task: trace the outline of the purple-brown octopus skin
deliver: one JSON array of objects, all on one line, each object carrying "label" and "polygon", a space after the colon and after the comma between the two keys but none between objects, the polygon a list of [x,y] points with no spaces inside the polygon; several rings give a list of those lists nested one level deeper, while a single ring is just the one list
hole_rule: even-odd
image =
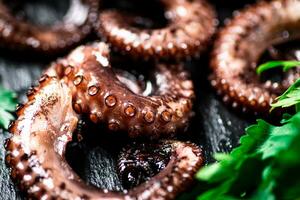
[{"label": "purple-brown octopus skin", "polygon": [[171,153],[169,161],[166,167],[160,172],[148,181],[138,186],[123,193],[117,192],[113,192],[103,189],[99,189],[89,186],[82,181],[71,168],[66,161],[65,156],[65,152],[67,143],[72,140],[72,134],[78,122],[78,116],[74,111],[72,107],[72,92],[63,79],[59,80],[55,77],[49,77],[45,76],[40,80],[40,84],[33,93],[30,94],[28,101],[25,105],[17,110],[18,119],[10,126],[10,132],[14,134],[8,141],[6,145],[7,153],[6,161],[11,168],[11,175],[18,183],[21,189],[25,191],[30,199],[64,199],[68,200],[89,199],[126,200],[137,199],[141,200],[146,199],[174,199],[177,194],[187,188],[192,181],[194,175],[198,168],[202,165],[203,159],[201,151],[197,146],[190,143],[175,141],[163,141],[171,146]]},{"label": "purple-brown octopus skin", "polygon": [[100,37],[104,37],[112,46],[136,58],[136,57],[146,59],[153,58],[161,60],[178,60],[199,56],[199,54],[207,48],[213,34],[214,34],[217,23],[215,11],[205,0],[195,0],[191,1],[187,0],[161,0],[161,2],[165,8],[165,16],[169,23],[164,28],[148,29],[135,28],[133,24],[135,19],[134,17],[124,13],[113,10],[102,11],[99,16],[99,21],[97,29],[99,33]]},{"label": "purple-brown octopus skin", "polygon": [[270,103],[300,76],[292,73],[285,77],[281,84],[277,83],[273,83],[269,80],[265,82],[260,81],[259,76],[255,73],[261,55],[266,51],[269,46],[276,45],[295,40],[300,39],[300,0],[275,0],[267,2],[263,1],[247,8],[239,13],[221,30],[212,55],[211,66],[213,73],[211,77],[212,86],[215,87],[218,93],[223,96],[223,101],[231,104],[233,108],[241,109],[245,112],[251,112],[257,114],[268,114],[270,107]]},{"label": "purple-brown octopus skin", "polygon": [[19,50],[28,50],[33,52],[37,52],[51,54],[61,53],[73,47],[74,47],[89,35],[93,28],[92,28],[97,19],[99,4],[99,0],[70,0],[70,7],[62,20],[49,27],[45,26],[35,25],[29,22],[22,20],[16,19],[8,7],[2,1],[0,4],[0,41],[2,46],[8,47]]},{"label": "purple-brown octopus skin", "polygon": [[193,113],[192,108],[193,100],[195,96],[192,82],[189,78],[189,74],[181,64],[172,65],[170,64],[157,64],[153,71],[156,87],[153,92],[145,96],[141,93],[130,90],[132,84],[126,81],[121,82],[110,66],[109,49],[105,43],[101,42],[79,47],[69,54],[69,56],[54,63],[46,73],[50,76],[57,76],[65,80],[72,91],[73,99],[73,106],[75,111],[80,114],[87,114],[94,123],[103,122],[108,124],[108,128],[113,131],[122,130],[129,133],[129,137],[134,138],[140,136],[153,139],[164,137],[171,137],[179,130],[185,130],[188,126],[188,122]]}]

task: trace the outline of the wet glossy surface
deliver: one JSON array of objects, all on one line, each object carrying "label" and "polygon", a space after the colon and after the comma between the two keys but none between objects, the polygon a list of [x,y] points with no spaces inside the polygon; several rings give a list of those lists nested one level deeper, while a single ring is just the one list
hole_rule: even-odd
[{"label": "wet glossy surface", "polygon": [[[197,100],[195,104],[195,115],[189,132],[191,135],[184,137],[190,139],[203,147],[205,155],[210,161],[213,152],[227,152],[233,147],[237,145],[239,137],[244,133],[244,128],[250,123],[254,121],[247,116],[242,116],[227,108],[215,94],[215,92],[211,89],[207,80],[208,68],[207,61],[207,57],[203,57],[200,61],[195,62],[191,64],[191,68],[197,96]],[[116,139],[116,135],[109,139],[102,138],[103,132],[99,130],[94,134],[98,134],[79,144],[75,142],[69,145],[69,158],[71,165],[75,170],[83,179],[92,184],[100,187],[115,190],[121,190],[122,186],[116,172],[116,165],[117,153],[126,142],[123,138]],[[25,93],[32,83],[40,77],[41,71],[51,61],[35,61],[36,57],[20,59],[20,53],[8,52],[0,50],[0,66],[1,84],[5,87],[18,91],[20,101],[25,100]],[[0,132],[0,198],[6,200],[11,199],[23,199],[21,193],[19,193],[9,177],[9,171],[4,162],[4,141],[10,134]],[[230,16],[232,8],[226,8],[223,6],[231,6],[221,2],[222,9],[218,9],[220,15],[224,20],[225,16]],[[96,137],[101,140],[102,145],[95,141]],[[232,3],[239,1],[231,0]]]}]

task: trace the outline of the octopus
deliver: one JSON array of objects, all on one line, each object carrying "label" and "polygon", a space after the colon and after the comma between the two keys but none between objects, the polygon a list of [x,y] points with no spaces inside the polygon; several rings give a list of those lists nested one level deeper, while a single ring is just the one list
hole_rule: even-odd
[{"label": "octopus", "polygon": [[152,90],[144,93],[142,89],[127,78],[122,72],[114,73],[110,64],[109,49],[105,43],[100,42],[89,45],[79,47],[69,54],[66,59],[61,59],[51,65],[50,69],[45,73],[49,76],[57,76],[66,81],[72,92],[72,104],[75,111],[79,114],[85,114],[89,116],[90,120],[96,123],[102,122],[108,125],[109,130],[114,131],[124,131],[128,133],[129,137],[134,138],[138,136],[143,136],[147,138],[155,139],[163,137],[171,137],[180,130],[186,130],[188,127],[188,121],[193,114],[192,109],[194,96],[193,83],[189,78],[189,74],[182,64],[176,64],[156,63],[151,73],[154,82]]},{"label": "octopus", "polygon": [[35,53],[39,52],[47,55],[60,53],[70,49],[76,46],[92,32],[93,28],[92,28],[97,19],[99,4],[99,0],[71,0],[69,9],[61,21],[57,22],[50,26],[35,24],[25,20],[20,20],[14,14],[8,5],[9,4],[23,4],[19,2],[3,1],[0,4],[0,41],[2,46],[9,47],[15,50],[28,50]]},{"label": "octopus", "polygon": [[191,1],[187,0],[160,0],[161,4],[165,8],[164,15],[168,22],[164,27],[153,28],[139,27],[139,21],[141,21],[142,16],[136,16],[131,14],[110,9],[102,11],[99,16],[98,24],[96,28],[100,36],[118,50],[135,58],[166,60],[180,60],[197,56],[204,50],[206,49],[214,32],[217,23],[215,11],[205,0],[195,0]]},{"label": "octopus", "polygon": [[[155,143],[148,142],[143,144],[135,145],[136,151],[131,146],[124,149],[121,154],[119,164],[120,176],[126,179],[130,173],[135,180],[131,181],[133,188],[121,192],[109,191],[105,189],[99,189],[84,183],[68,164],[65,157],[66,145],[70,142],[78,124],[80,115],[88,114],[93,122],[97,123],[105,121],[109,123],[109,128],[115,130],[115,125],[118,121],[118,128],[127,128],[130,137],[137,137],[143,134],[149,138],[157,138],[161,134],[155,135],[151,129],[157,125],[160,129],[155,133],[170,132],[171,126],[183,125],[190,106],[182,101],[190,99],[191,82],[185,79],[186,75],[182,76],[175,70],[182,70],[179,66],[174,67],[163,65],[157,65],[156,74],[157,81],[161,81],[157,89],[156,96],[144,97],[129,90],[127,86],[134,84],[125,78],[127,85],[119,80],[117,75],[111,72],[108,46],[101,42],[79,47],[68,56],[53,63],[39,81],[39,85],[29,90],[27,94],[29,100],[22,106],[18,107],[16,113],[18,117],[16,121],[10,125],[9,131],[13,134],[6,144],[7,153],[6,162],[11,168],[11,176],[27,194],[30,198],[43,199],[143,199],[172,199],[192,184],[195,173],[203,165],[203,157],[201,149],[194,144],[175,140],[161,140]],[[154,167],[141,179],[132,174],[141,168],[141,162],[146,168],[140,171],[148,171],[146,163]],[[141,132],[134,134],[129,131],[134,124],[140,126]],[[171,96],[177,96],[169,99],[163,98],[162,94],[167,94],[172,90]],[[181,109],[182,116],[175,113],[176,109]],[[152,155],[151,151],[160,155]],[[169,81],[168,86],[164,81]],[[118,75],[122,77],[123,72]]]},{"label": "octopus", "polygon": [[220,31],[218,38],[215,43],[214,50],[212,54],[211,64],[212,74],[210,78],[212,86],[216,89],[218,94],[223,96],[223,101],[232,105],[232,107],[245,112],[250,112],[263,115],[269,113],[270,105],[275,99],[282,92],[299,77],[299,74],[292,71],[284,76],[281,82],[275,82],[269,79],[265,81],[260,78],[255,72],[257,66],[258,66],[263,54],[268,50],[271,58],[275,58],[272,54],[272,47],[300,39],[300,16],[299,12],[300,8],[300,1],[296,0],[274,0],[267,2],[263,1],[251,6],[240,12]]}]

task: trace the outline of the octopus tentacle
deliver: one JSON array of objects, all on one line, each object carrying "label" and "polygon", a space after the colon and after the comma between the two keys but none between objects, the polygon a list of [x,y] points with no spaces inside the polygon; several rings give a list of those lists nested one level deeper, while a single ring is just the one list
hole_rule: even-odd
[{"label": "octopus tentacle", "polygon": [[[158,148],[161,154],[164,151],[171,155],[165,160],[166,166],[161,166],[159,173],[142,184],[129,190],[128,194],[139,199],[173,199],[180,193],[187,189],[193,182],[193,178],[198,169],[200,168],[203,163],[203,159],[201,150],[193,144],[188,142],[186,143],[173,140],[165,140],[156,144],[152,144],[154,148]],[[128,166],[124,163],[128,163],[128,158],[125,156],[132,155],[137,155],[135,162],[140,158],[145,156],[149,156],[148,145],[152,145],[149,143],[145,143],[143,144],[137,145],[136,149],[132,149],[132,146],[123,150],[125,152],[121,158],[119,165],[119,169],[124,172]],[[128,170],[133,170],[131,165],[129,165],[131,169]],[[129,160],[130,163],[132,160]]]},{"label": "octopus tentacle", "polygon": [[11,176],[19,181],[20,188],[26,191],[31,198],[44,199],[132,199],[171,199],[190,183],[195,172],[201,165],[203,160],[200,149],[193,144],[176,141],[166,141],[161,143],[170,146],[170,156],[169,161],[165,168],[147,182],[130,190],[126,193],[108,192],[107,190],[101,190],[84,184],[66,162],[65,155],[66,144],[70,141],[78,121],[78,115],[73,111],[71,91],[64,82],[52,77],[46,77],[36,89],[36,90],[27,103],[17,111],[18,119],[11,125],[10,130],[13,134],[6,144],[7,154],[6,160],[8,164],[12,169]]},{"label": "octopus tentacle", "polygon": [[73,51],[67,58],[54,63],[46,73],[50,76],[57,75],[65,79],[72,91],[73,97],[73,106],[76,112],[82,114],[88,114],[93,122],[103,121],[107,123],[110,130],[124,130],[129,133],[129,137],[145,136],[149,138],[156,138],[174,135],[178,129],[185,129],[192,114],[192,102],[194,97],[193,84],[183,66],[179,64],[173,65],[161,64],[157,64],[154,71],[154,76],[157,88],[151,95],[145,96],[132,92],[125,84],[120,81],[110,67],[109,50],[106,44],[102,42],[87,46],[82,46]]},{"label": "octopus tentacle", "polygon": [[170,151],[171,147],[169,143],[170,142],[161,141],[154,143],[144,143],[140,144],[135,142],[123,148],[119,156],[118,167],[119,175],[122,182],[124,188],[129,189],[149,180],[149,179],[155,175],[160,171],[165,168],[169,161],[170,157]]},{"label": "octopus tentacle", "polygon": [[263,52],[270,46],[287,42],[293,40],[300,39],[300,16],[299,12],[300,6],[300,1],[296,0],[275,0],[268,2],[260,2],[253,6],[251,6],[238,14],[231,22],[222,29],[216,42],[214,50],[212,55],[211,66],[213,73],[211,77],[211,82],[225,102],[231,103],[234,108],[239,108],[245,111],[250,111],[256,113],[265,114],[269,111],[270,105],[276,97],[294,81],[299,75],[288,76],[282,81],[282,85],[277,83],[271,84],[271,80],[263,83],[255,73],[255,69],[258,65],[259,60]]},{"label": "octopus tentacle", "polygon": [[143,29],[135,28],[134,25],[135,18],[134,17],[124,13],[111,10],[103,11],[99,16],[99,21],[97,29],[100,36],[102,36],[116,48],[134,57],[164,59],[182,59],[197,55],[201,52],[206,49],[211,37],[215,33],[216,20],[215,11],[208,3],[203,0],[196,0],[192,1],[184,0],[160,0],[165,7],[165,17],[169,20],[169,24],[165,28],[151,29]]},{"label": "octopus tentacle", "polygon": [[99,5],[99,0],[71,0],[71,6],[61,22],[57,23],[52,26],[48,27],[35,25],[28,22],[22,21],[15,18],[9,8],[2,1],[0,4],[0,37],[1,45],[21,50],[30,50],[36,52],[41,52],[49,54],[58,53],[74,47],[91,33],[93,24],[96,23]]}]

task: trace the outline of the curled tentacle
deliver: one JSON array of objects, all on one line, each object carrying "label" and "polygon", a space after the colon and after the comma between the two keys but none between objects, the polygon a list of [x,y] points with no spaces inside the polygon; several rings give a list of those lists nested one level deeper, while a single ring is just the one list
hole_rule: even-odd
[{"label": "curled tentacle", "polygon": [[66,199],[70,200],[81,199],[116,199],[169,199],[175,196],[191,182],[194,174],[201,165],[203,160],[200,149],[196,146],[189,143],[174,141],[166,141],[161,143],[164,145],[169,145],[170,154],[169,161],[163,170],[148,181],[130,190],[126,193],[109,192],[86,185],[81,180],[66,162],[65,155],[66,144],[70,141],[78,121],[78,115],[73,111],[71,91],[63,81],[59,81],[55,78],[46,77],[41,82],[41,84],[31,96],[26,104],[17,111],[18,119],[11,125],[10,130],[13,134],[6,144],[7,154],[6,160],[8,164],[12,169],[11,176],[18,181],[20,188],[27,192],[29,197],[39,199]]},{"label": "curled tentacle", "polygon": [[[194,154],[201,156],[201,151],[195,147],[193,143],[182,143],[177,141],[169,140],[165,140],[155,143],[144,143],[140,144],[134,143],[130,145],[123,149],[119,157],[118,167],[121,180],[122,180],[124,187],[129,188],[127,189],[133,188],[142,183],[146,181],[154,181],[154,179],[150,179],[161,171],[167,168],[170,163],[176,156],[174,150],[173,152],[174,145],[178,145],[185,149],[184,145],[185,146],[189,146],[190,150],[192,150]],[[175,185],[169,184],[165,185],[170,179],[174,179],[173,173],[177,174],[179,178],[186,182],[186,184],[190,184],[189,180],[193,180],[193,175],[200,166],[202,162],[198,162],[198,167],[191,167],[187,168],[183,166],[179,167],[179,165],[173,168],[171,173],[165,174],[165,180],[162,182],[159,181],[162,189],[167,190],[170,192],[175,190],[177,194],[190,186],[186,185],[183,189],[181,185]],[[186,159],[184,156],[176,158],[177,160]],[[172,193],[170,197],[167,193],[168,198],[172,199],[175,197]],[[172,159],[172,153],[175,156]]]},{"label": "curled tentacle", "polygon": [[259,64],[259,60],[264,52],[271,46],[281,44],[286,42],[300,39],[300,16],[299,12],[300,6],[300,1],[296,0],[276,0],[268,2],[260,2],[255,5],[248,8],[241,12],[227,25],[221,31],[217,40],[215,46],[212,56],[211,67],[213,71],[211,78],[211,83],[223,97],[224,101],[232,104],[233,107],[243,109],[243,111],[249,111],[264,114],[268,113],[270,107],[270,103],[300,75],[290,74],[284,78],[281,83],[273,83],[269,80],[264,83],[254,71]]},{"label": "curled tentacle", "polygon": [[62,21],[48,27],[47,26],[35,25],[29,22],[17,19],[8,7],[5,2],[0,2],[0,37],[1,45],[21,50],[30,50],[36,52],[41,52],[51,54],[61,52],[75,46],[84,39],[87,35],[91,33],[93,25],[97,19],[99,4],[98,0],[70,0],[70,6]]},{"label": "curled tentacle", "polygon": [[54,63],[47,73],[49,75],[57,75],[66,80],[72,91],[73,97],[73,106],[76,112],[82,114],[88,114],[93,122],[103,121],[108,124],[109,130],[123,130],[129,133],[129,137],[145,136],[149,138],[156,138],[174,135],[177,130],[187,128],[189,118],[192,114],[192,102],[194,97],[193,84],[189,77],[188,73],[181,64],[172,65],[170,64],[156,64],[153,74],[154,80],[156,86],[150,94],[145,96],[139,93],[135,93],[128,88],[132,88],[132,83],[121,82],[121,73],[117,76],[110,67],[109,50],[105,43],[96,43],[89,46],[82,46],[73,51],[67,58]]},{"label": "curled tentacle", "polygon": [[128,189],[132,188],[148,180],[155,175],[160,171],[165,168],[170,160],[171,146],[169,142],[161,141],[157,143],[141,143],[143,144],[134,143],[129,145],[125,148],[123,148],[119,156],[118,167],[120,177],[124,187]]},{"label": "curled tentacle", "polygon": [[[203,163],[203,156],[201,151],[198,147],[191,143],[186,143],[173,140],[164,140],[155,144],[147,143],[139,144],[133,147],[131,146],[123,149],[123,151],[119,159],[119,166],[120,174],[124,181],[131,177],[136,180],[141,182],[146,181],[140,185],[129,190],[128,194],[135,197],[143,199],[173,199],[180,193],[187,189],[193,181],[194,175]],[[151,178],[147,177],[159,172],[159,173]],[[138,170],[142,170],[139,172],[146,174],[139,174]]]},{"label": "curled tentacle", "polygon": [[166,27],[153,29],[144,29],[135,27],[136,18],[125,13],[112,10],[103,11],[99,17],[99,25],[97,28],[100,36],[102,36],[115,47],[120,50],[129,54],[134,57],[165,59],[181,59],[193,56],[198,55],[204,50],[205,50],[212,36],[215,31],[216,21],[215,11],[208,3],[203,0],[196,0],[192,1],[184,0],[161,0],[161,2],[165,8],[165,16],[169,22]]}]

